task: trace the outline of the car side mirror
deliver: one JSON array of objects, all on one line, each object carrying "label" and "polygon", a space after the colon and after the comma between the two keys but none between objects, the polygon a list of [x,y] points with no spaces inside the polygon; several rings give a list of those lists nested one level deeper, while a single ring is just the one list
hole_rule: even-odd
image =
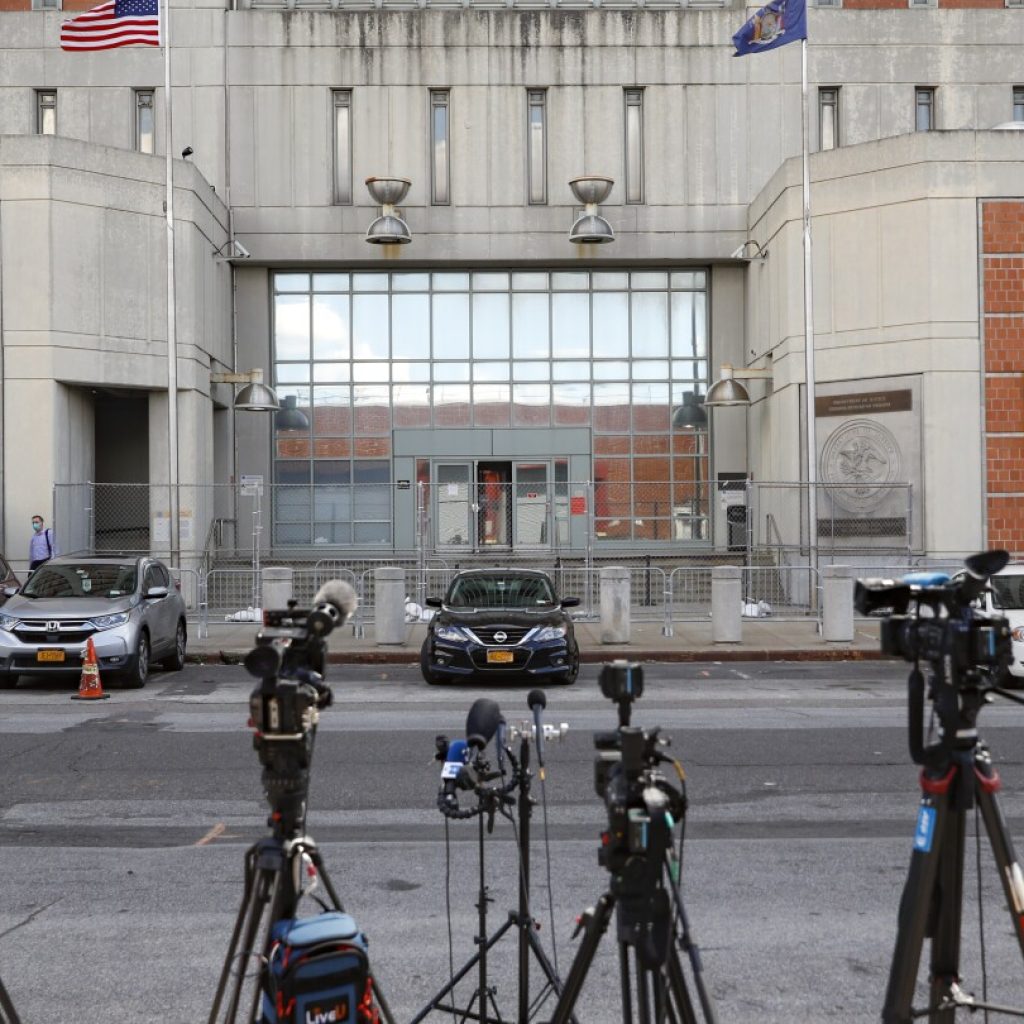
[{"label": "car side mirror", "polygon": [[442,608],[442,599],[434,597],[427,597],[425,600],[425,606],[437,609]]},{"label": "car side mirror", "polygon": [[15,596],[18,592],[19,587],[11,586],[6,586],[3,591],[5,597],[9,598]]},{"label": "car side mirror", "polygon": [[167,586],[155,586],[146,591],[143,597],[147,600],[161,599],[167,597],[169,592]]},{"label": "car side mirror", "polygon": [[567,608],[579,606],[581,602],[579,597],[569,597],[561,600],[560,605],[563,608]]}]

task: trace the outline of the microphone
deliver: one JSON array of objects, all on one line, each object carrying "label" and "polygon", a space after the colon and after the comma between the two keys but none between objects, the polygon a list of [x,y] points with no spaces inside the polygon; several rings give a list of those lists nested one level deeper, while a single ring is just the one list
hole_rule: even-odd
[{"label": "microphone", "polygon": [[479,698],[473,704],[468,713],[466,723],[466,731],[467,741],[470,747],[482,750],[495,734],[502,719],[501,713],[497,703],[487,698]]},{"label": "microphone", "polygon": [[307,620],[308,630],[317,637],[324,637],[348,620],[358,607],[358,597],[353,587],[347,582],[337,579],[332,579],[324,583],[313,598],[313,606]]},{"label": "microphone", "polygon": [[541,714],[546,705],[546,694],[541,689],[534,689],[528,694],[527,701],[528,705],[532,711],[534,720],[538,764],[539,768],[544,768],[543,745],[543,728],[541,722]]},{"label": "microphone", "polygon": [[467,762],[469,751],[466,741],[458,739],[450,743],[444,757],[444,762],[441,775],[443,799],[447,802],[454,796],[458,783],[460,773]]}]

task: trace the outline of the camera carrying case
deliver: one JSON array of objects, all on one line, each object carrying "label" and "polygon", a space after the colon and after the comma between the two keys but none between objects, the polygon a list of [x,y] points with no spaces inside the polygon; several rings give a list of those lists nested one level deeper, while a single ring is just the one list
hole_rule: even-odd
[{"label": "camera carrying case", "polygon": [[377,1010],[374,1004],[366,940],[351,915],[338,911],[329,911],[313,917],[282,920],[273,926],[271,952],[266,966],[260,1024],[377,1024]]}]

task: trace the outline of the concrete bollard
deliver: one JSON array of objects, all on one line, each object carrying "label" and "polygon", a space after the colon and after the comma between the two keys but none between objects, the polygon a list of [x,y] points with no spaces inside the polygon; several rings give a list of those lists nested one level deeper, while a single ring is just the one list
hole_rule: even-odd
[{"label": "concrete bollard", "polygon": [[263,609],[282,610],[287,608],[288,602],[293,596],[293,580],[294,570],[290,567],[264,567],[261,572],[262,582],[262,605]]},{"label": "concrete bollard", "polygon": [[600,568],[600,639],[603,644],[630,643],[631,616],[630,570],[625,567],[613,567]]},{"label": "concrete bollard", "polygon": [[383,567],[374,570],[375,600],[374,604],[375,626],[375,641],[377,645],[399,645],[405,643],[407,628],[405,620],[405,608],[406,598],[404,569],[395,567]]},{"label": "concrete bollard", "polygon": [[822,630],[823,640],[827,642],[852,642],[854,638],[853,609],[853,597],[854,591],[851,566],[832,565],[822,568],[822,611],[823,615]]},{"label": "concrete bollard", "polygon": [[712,639],[714,643],[737,643],[742,641],[742,609],[741,570],[735,566],[717,566],[712,568]]}]

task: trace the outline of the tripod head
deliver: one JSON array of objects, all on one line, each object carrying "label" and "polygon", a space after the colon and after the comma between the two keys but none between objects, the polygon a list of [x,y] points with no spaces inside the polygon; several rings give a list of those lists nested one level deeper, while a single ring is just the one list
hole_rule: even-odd
[{"label": "tripod head", "polygon": [[[1009,562],[1008,552],[997,550],[973,555],[965,560],[965,573],[952,578],[943,573],[912,573],[899,580],[857,580],[854,603],[861,615],[884,614],[880,632],[881,650],[914,664],[908,680],[909,742],[912,761],[930,768],[945,764],[956,749],[973,749],[977,741],[976,718],[992,692],[1007,694],[997,684],[1013,657],[1009,623],[1005,617],[987,614],[975,605],[988,586],[989,579]],[[922,724],[926,684],[920,663],[925,662],[929,673],[927,694],[939,723],[939,741],[925,745]]]},{"label": "tripod head", "polygon": [[687,806],[684,776],[678,765],[679,785],[674,787],[660,770],[662,763],[676,763],[662,751],[669,742],[657,728],[649,730],[629,725],[631,704],[643,691],[643,671],[640,665],[617,661],[603,667],[600,678],[602,692],[618,704],[620,725],[615,731],[595,733],[595,790],[604,799],[608,820],[598,860],[611,874],[611,892],[617,898],[619,939],[635,946],[645,966],[654,967],[664,963],[669,951],[671,917],[669,897],[664,888],[665,865],[673,863],[672,835],[676,824],[683,821]]},{"label": "tripod head", "polygon": [[326,660],[326,636],[349,617],[358,604],[354,590],[344,581],[331,580],[320,589],[309,611],[300,611],[293,600],[285,611],[264,611],[264,627],[257,635],[256,644],[243,661],[248,672],[261,681],[250,694],[250,727],[254,729],[253,744],[263,769],[262,782],[271,813],[268,822],[277,834],[287,837],[303,832],[314,742],[320,711],[332,703],[333,693],[323,679]]}]

